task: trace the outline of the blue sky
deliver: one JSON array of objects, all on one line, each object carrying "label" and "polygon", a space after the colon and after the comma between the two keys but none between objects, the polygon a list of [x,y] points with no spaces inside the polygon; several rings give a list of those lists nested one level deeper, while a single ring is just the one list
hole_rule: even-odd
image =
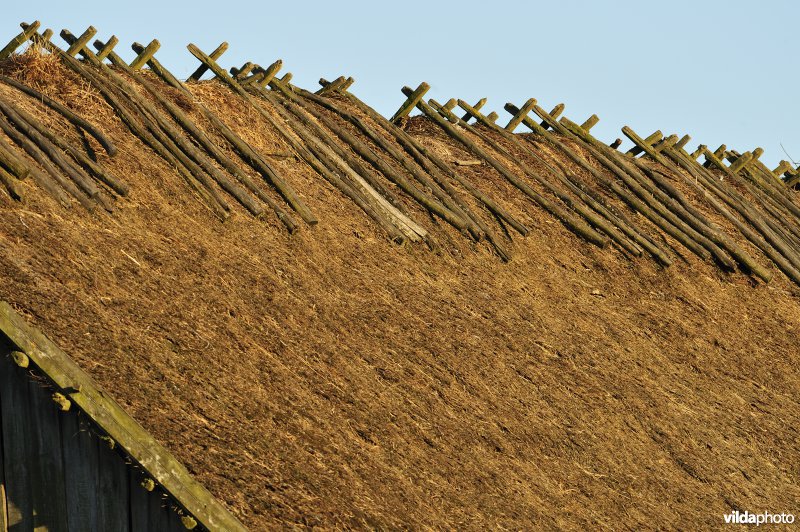
[{"label": "blue sky", "polygon": [[747,2],[742,1],[600,2],[579,1],[545,2],[406,1],[398,2],[358,1],[279,3],[228,0],[212,10],[205,3],[136,1],[120,2],[111,10],[108,3],[89,0],[77,4],[60,2],[14,2],[4,7],[0,36],[4,42],[18,32],[18,22],[39,19],[45,27],[77,33],[94,24],[103,40],[112,34],[119,36],[124,57],[133,58],[130,43],[158,38],[163,46],[157,57],[179,77],[188,76],[198,64],[185,48],[190,41],[209,52],[224,40],[231,46],[220,62],[227,68],[250,60],[265,65],[280,57],[298,85],[316,89],[319,77],[332,79],[345,73],[357,79],[352,91],[385,115],[391,115],[404,99],[399,88],[426,80],[432,87],[429,96],[443,102],[452,97],[473,101],[488,96],[487,110],[496,110],[505,122],[504,103],[536,98],[545,109],[564,101],[567,116],[579,123],[594,112],[602,119],[592,132],[607,142],[621,135],[620,128],[627,124],[643,135],[659,129],[666,133],[691,134],[690,148],[702,142],[715,149],[721,142],[740,151],[764,147],[763,160],[772,166],[785,157],[781,147],[800,162],[800,110],[795,93],[798,85],[797,25],[800,20],[800,3],[787,1]]}]

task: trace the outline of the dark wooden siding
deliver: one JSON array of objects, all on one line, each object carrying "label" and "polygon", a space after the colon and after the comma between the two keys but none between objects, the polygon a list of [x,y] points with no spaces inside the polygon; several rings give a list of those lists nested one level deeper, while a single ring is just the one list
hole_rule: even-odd
[{"label": "dark wooden siding", "polygon": [[99,438],[91,421],[75,408],[63,413],[51,399],[52,390],[31,371],[18,367],[10,358],[10,346],[0,334],[0,506],[0,531],[20,532],[34,530],[63,531],[162,531],[185,530],[169,499],[157,488],[150,493],[141,487],[142,473],[125,459],[117,449],[112,449]]}]

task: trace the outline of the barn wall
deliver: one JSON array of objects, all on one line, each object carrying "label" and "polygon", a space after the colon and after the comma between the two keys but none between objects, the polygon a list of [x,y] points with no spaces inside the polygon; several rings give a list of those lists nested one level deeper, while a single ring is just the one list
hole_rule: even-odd
[{"label": "barn wall", "polygon": [[160,531],[185,530],[167,498],[157,489],[149,493],[141,487],[142,472],[127,463],[118,450],[113,450],[98,437],[91,421],[75,408],[63,413],[51,399],[52,391],[28,370],[18,367],[10,357],[11,347],[6,338],[0,333],[0,532],[18,532],[36,530],[83,532],[89,530],[118,531]]}]

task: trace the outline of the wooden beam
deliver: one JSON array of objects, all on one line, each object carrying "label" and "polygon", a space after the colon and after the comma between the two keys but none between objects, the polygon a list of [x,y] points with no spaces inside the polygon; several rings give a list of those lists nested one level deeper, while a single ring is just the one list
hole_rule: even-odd
[{"label": "wooden beam", "polygon": [[396,123],[407,116],[417,105],[423,98],[430,88],[429,84],[422,82],[407,98],[407,99],[389,121],[393,123]]},{"label": "wooden beam", "polygon": [[788,172],[793,169],[793,165],[789,161],[781,160],[780,162],[772,172],[775,176],[779,178]]},{"label": "wooden beam", "polygon": [[35,21],[29,25],[25,24],[22,32],[12,39],[0,52],[0,61],[5,60],[34,35],[36,34],[40,26],[40,21]]},{"label": "wooden beam", "polygon": [[[724,159],[725,153],[727,150],[726,144],[722,144],[713,152],[708,151],[708,153],[712,153],[715,157],[721,161]],[[716,164],[707,157],[706,158],[706,162],[702,165],[706,168],[710,168],[711,166]]]},{"label": "wooden beam", "polygon": [[242,85],[248,85],[252,84],[260,79],[261,75],[265,73],[266,70],[256,63],[251,70],[250,75],[244,76],[240,83]]},{"label": "wooden beam", "polygon": [[346,82],[345,76],[340,76],[332,82],[329,82],[323,78],[320,78],[319,83],[322,87],[314,93],[317,95],[322,96],[328,93],[338,91],[341,86]]},{"label": "wooden beam", "polygon": [[753,162],[754,158],[753,153],[748,151],[740,155],[733,160],[729,167],[731,172],[736,174],[744,170]]},{"label": "wooden beam", "polygon": [[707,168],[711,166],[714,166],[725,173],[727,176],[733,177],[734,175],[728,166],[726,166],[722,160],[718,158],[715,152],[711,152],[707,147],[704,147],[703,154],[706,158],[706,162],[703,166]]},{"label": "wooden beam", "polygon": [[621,138],[618,138],[613,141],[613,142],[609,144],[609,147],[615,150],[617,150],[622,143],[623,142]]},{"label": "wooden beam", "polygon": [[235,67],[231,67],[229,71],[231,75],[235,80],[240,81],[251,72],[256,65],[252,62],[248,61],[239,68]]},{"label": "wooden beam", "polygon": [[131,69],[135,71],[141,69],[153,56],[160,48],[160,42],[154,38],[147,46],[129,65]]},{"label": "wooden beam", "polygon": [[700,144],[697,149],[688,156],[692,159],[695,160],[707,150],[707,146]]},{"label": "wooden beam", "polygon": [[654,151],[660,153],[666,149],[673,147],[676,145],[679,139],[678,139],[677,135],[673,134],[668,137],[666,137],[657,143],[653,147]]},{"label": "wooden beam", "polygon": [[[186,80],[188,82],[195,82],[199,81],[202,76],[209,70],[209,67],[202,63]],[[221,57],[227,50],[229,46],[227,42],[223,42],[208,56],[215,61]]]},{"label": "wooden beam", "polygon": [[25,353],[36,368],[44,374],[72,403],[86,414],[92,421],[163,487],[166,492],[205,527],[212,530],[246,531],[244,527],[228,510],[191,476],[183,464],[176,459],[132,418],[104,391],[65,353],[43,334],[31,326],[5,302],[0,302],[0,331],[13,345],[15,349]]}]

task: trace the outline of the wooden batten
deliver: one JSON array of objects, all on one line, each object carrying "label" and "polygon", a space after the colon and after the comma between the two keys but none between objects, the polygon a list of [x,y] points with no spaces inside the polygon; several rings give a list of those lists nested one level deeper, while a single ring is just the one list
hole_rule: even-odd
[{"label": "wooden batten", "polygon": [[[19,352],[28,358],[30,366],[49,380],[57,391],[52,397],[60,410],[65,411],[75,406],[92,421],[108,440],[125,452],[151,478],[185,510],[186,516],[210,530],[245,531],[244,527],[232,514],[189,474],[185,467],[151,436],[93,381],[73,360],[42,333],[28,324],[8,303],[0,302],[0,334],[10,342],[13,352]],[[13,357],[18,366],[20,357]]]}]

